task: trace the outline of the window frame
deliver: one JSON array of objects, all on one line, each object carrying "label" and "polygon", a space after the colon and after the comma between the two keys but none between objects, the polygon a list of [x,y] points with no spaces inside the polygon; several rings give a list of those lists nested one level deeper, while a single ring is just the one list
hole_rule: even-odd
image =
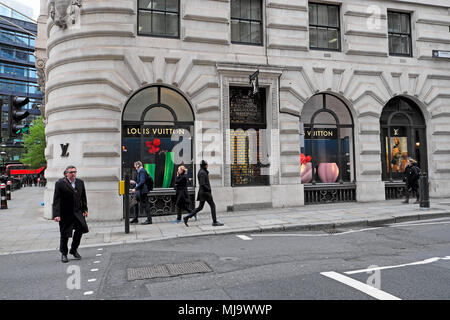
[{"label": "window frame", "polygon": [[[165,18],[163,22],[166,22],[166,13],[175,13],[171,11],[162,10],[150,9],[143,9],[139,8],[139,0],[135,0],[137,1],[137,23],[136,27],[137,33],[138,36],[153,37],[161,38],[180,39],[181,30],[180,7],[180,0],[177,0],[178,9],[177,14],[178,27],[177,30],[177,36],[167,35],[159,35],[155,34],[143,33],[139,31],[140,21],[140,13],[141,11],[149,13],[157,12],[160,13],[164,13]],[[166,23],[164,27],[166,30]]]},{"label": "window frame", "polygon": [[[232,17],[231,13],[232,3],[234,1],[239,1],[239,8],[241,12],[241,8],[242,0],[230,0],[230,40],[232,44],[250,45],[255,46],[264,46],[264,27],[263,12],[264,8],[263,4],[263,0],[258,0],[260,5],[260,20],[249,19],[237,17]],[[232,27],[233,21],[238,21],[239,24],[241,21],[250,23],[250,28],[252,23],[257,22],[260,24],[260,43],[247,42],[243,41],[236,41],[232,39]],[[251,7],[251,0],[247,0],[250,1],[250,9]],[[250,30],[250,39],[251,37],[251,28]]]},{"label": "window frame", "polygon": [[[338,4],[319,3],[317,2],[308,2],[308,27],[309,45],[309,49],[311,50],[324,51],[342,52],[341,37],[341,19],[340,12],[341,14],[340,5]],[[338,11],[338,25],[337,27],[333,27],[322,25],[316,24],[318,25],[312,24],[309,20],[309,5],[312,5],[310,4],[314,5],[319,6],[319,5],[329,7],[336,7]],[[338,47],[337,49],[329,48],[311,47],[311,27],[318,28],[327,28],[327,32],[330,29],[334,30],[337,30],[338,36]]]},{"label": "window frame", "polygon": [[[387,21],[388,41],[388,50],[389,56],[409,57],[413,57],[412,38],[412,29],[411,18],[411,14],[410,12],[406,12],[391,10],[387,10]],[[406,33],[392,32],[389,31],[389,14],[392,13],[404,15],[408,15],[409,29],[409,34]],[[409,54],[393,53],[391,53],[389,43],[390,38],[391,34],[394,35],[404,36],[407,35],[409,40]]]}]

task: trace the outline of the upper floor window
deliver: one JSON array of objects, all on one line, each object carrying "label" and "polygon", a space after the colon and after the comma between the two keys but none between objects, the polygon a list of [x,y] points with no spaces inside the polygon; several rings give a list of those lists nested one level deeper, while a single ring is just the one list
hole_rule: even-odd
[{"label": "upper floor window", "polygon": [[309,3],[309,24],[310,46],[311,49],[331,50],[340,51],[340,30],[339,9],[339,5],[334,5],[314,3]]},{"label": "upper floor window", "polygon": [[138,0],[139,4],[138,15],[138,35],[144,35],[179,38],[179,0]]},{"label": "upper floor window", "polygon": [[231,0],[231,39],[232,43],[250,44],[257,45],[262,45],[262,0]]},{"label": "upper floor window", "polygon": [[401,12],[392,12],[388,11],[388,24],[389,46],[389,55],[408,56],[412,56],[411,26],[410,23],[410,14]]}]

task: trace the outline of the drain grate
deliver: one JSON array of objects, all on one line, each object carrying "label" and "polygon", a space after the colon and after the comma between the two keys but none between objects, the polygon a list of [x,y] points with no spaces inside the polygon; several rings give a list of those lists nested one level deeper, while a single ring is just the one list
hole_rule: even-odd
[{"label": "drain grate", "polygon": [[205,262],[201,261],[196,261],[192,262],[188,262],[177,264],[168,264],[154,265],[146,267],[134,268],[127,268],[127,277],[128,281],[157,278],[170,277],[182,275],[213,272],[213,271]]}]

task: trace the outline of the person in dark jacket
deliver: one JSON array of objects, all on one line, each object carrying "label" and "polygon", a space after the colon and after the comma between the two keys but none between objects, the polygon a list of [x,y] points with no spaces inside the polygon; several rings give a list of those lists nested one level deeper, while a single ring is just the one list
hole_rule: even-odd
[{"label": "person in dark jacket", "polygon": [[420,176],[420,167],[419,169],[417,162],[413,159],[408,157],[404,173],[404,179],[406,183],[406,199],[401,203],[405,203],[405,204],[409,203],[409,200],[411,193],[415,192],[416,196],[416,204],[419,203],[418,181]]},{"label": "person in dark jacket", "polygon": [[[86,219],[88,212],[86,193],[84,182],[80,179],[76,178],[77,169],[73,166],[68,166],[64,172],[65,177],[60,179],[55,183],[55,187],[52,208],[54,221],[59,222],[60,232],[60,251],[62,255],[61,260],[64,264],[68,262],[67,256],[68,252],[78,260],[82,259],[77,250],[81,241],[82,234],[89,232]],[[73,230],[74,232],[70,251],[68,251],[68,239],[72,237]]]},{"label": "person in dark jacket", "polygon": [[209,181],[209,177],[208,164],[205,160],[202,160],[200,166],[201,167],[198,173],[197,177],[200,185],[197,197],[197,201],[200,201],[200,205],[196,208],[188,215],[183,218],[185,225],[188,226],[188,219],[194,216],[203,209],[205,202],[208,202],[211,210],[212,219],[213,221],[212,226],[223,226],[223,223],[217,222],[216,213],[216,208],[213,199],[211,191],[211,186]]},{"label": "person in dark jacket", "polygon": [[150,211],[150,206],[148,201],[148,197],[147,195],[149,191],[146,182],[148,176],[147,172],[140,161],[134,162],[134,166],[137,172],[136,183],[136,188],[132,189],[132,193],[136,193],[136,199],[139,203],[140,213],[145,207],[145,211],[147,215],[147,220],[142,223],[143,225],[152,224],[152,219]]},{"label": "person in dark jacket", "polygon": [[187,169],[183,166],[178,166],[177,176],[175,180],[176,199],[177,213],[177,219],[173,223],[180,223],[182,218],[182,210],[186,210],[186,211],[190,212],[189,207],[190,203],[191,203],[187,187],[188,182],[187,173]]}]

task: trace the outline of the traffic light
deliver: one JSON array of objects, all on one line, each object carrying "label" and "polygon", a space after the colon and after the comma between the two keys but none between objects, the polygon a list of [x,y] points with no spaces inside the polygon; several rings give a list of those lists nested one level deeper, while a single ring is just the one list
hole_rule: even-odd
[{"label": "traffic light", "polygon": [[9,135],[11,138],[19,136],[28,129],[28,125],[21,124],[22,120],[29,116],[29,111],[22,111],[22,107],[29,103],[29,98],[22,98],[15,96],[10,96],[9,100],[8,109],[8,125]]}]

